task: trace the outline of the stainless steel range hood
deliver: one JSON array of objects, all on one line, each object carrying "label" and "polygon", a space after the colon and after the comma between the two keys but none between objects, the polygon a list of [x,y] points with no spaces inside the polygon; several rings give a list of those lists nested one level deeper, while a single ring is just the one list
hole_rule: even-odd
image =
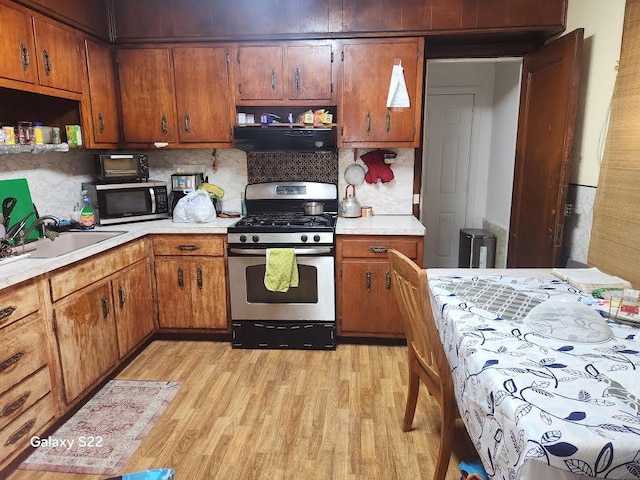
[{"label": "stainless steel range hood", "polygon": [[234,130],[234,147],[246,151],[293,151],[310,152],[331,151],[336,150],[336,127],[311,128],[278,126],[267,126],[263,127],[257,126],[236,126]]}]

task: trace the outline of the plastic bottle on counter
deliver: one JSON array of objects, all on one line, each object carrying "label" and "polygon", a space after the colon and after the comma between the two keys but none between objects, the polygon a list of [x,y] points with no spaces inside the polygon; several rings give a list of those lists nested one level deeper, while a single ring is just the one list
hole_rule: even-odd
[{"label": "plastic bottle on counter", "polygon": [[86,190],[82,191],[83,200],[83,204],[82,208],[80,212],[80,222],[83,229],[93,229],[95,226],[95,214]]},{"label": "plastic bottle on counter", "polygon": [[34,122],[33,125],[33,129],[34,133],[33,138],[34,138],[34,142],[36,145],[40,145],[44,144],[43,131],[43,127],[41,122]]}]

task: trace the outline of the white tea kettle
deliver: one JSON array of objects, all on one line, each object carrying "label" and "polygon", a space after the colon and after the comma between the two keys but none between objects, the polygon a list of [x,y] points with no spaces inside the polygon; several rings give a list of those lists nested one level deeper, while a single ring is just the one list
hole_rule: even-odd
[{"label": "white tea kettle", "polygon": [[[355,218],[361,216],[361,206],[358,200],[356,199],[355,186],[351,184],[348,184],[345,190],[345,196],[342,201],[340,201],[338,208],[338,213],[340,217]],[[349,187],[353,188],[352,189],[352,194],[353,195],[349,196]]]}]

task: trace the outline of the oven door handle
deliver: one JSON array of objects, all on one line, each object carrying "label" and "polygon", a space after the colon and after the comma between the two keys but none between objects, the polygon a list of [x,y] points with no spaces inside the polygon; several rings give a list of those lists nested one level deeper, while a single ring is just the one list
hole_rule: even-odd
[{"label": "oven door handle", "polygon": [[[331,254],[332,248],[330,247],[321,247],[317,248],[294,248],[294,255],[314,255]],[[267,249],[256,249],[234,248],[230,248],[229,253],[241,255],[266,256]]]}]

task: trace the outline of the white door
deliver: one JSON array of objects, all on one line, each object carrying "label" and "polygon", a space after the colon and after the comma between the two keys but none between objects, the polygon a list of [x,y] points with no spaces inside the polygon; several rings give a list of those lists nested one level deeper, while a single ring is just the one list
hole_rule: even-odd
[{"label": "white door", "polygon": [[469,170],[471,149],[473,112],[475,95],[470,94],[427,95],[426,112],[425,155],[426,159],[423,177],[422,214],[421,220],[427,227],[424,252],[424,266],[431,268],[449,268],[458,266],[459,229],[466,227]]}]

